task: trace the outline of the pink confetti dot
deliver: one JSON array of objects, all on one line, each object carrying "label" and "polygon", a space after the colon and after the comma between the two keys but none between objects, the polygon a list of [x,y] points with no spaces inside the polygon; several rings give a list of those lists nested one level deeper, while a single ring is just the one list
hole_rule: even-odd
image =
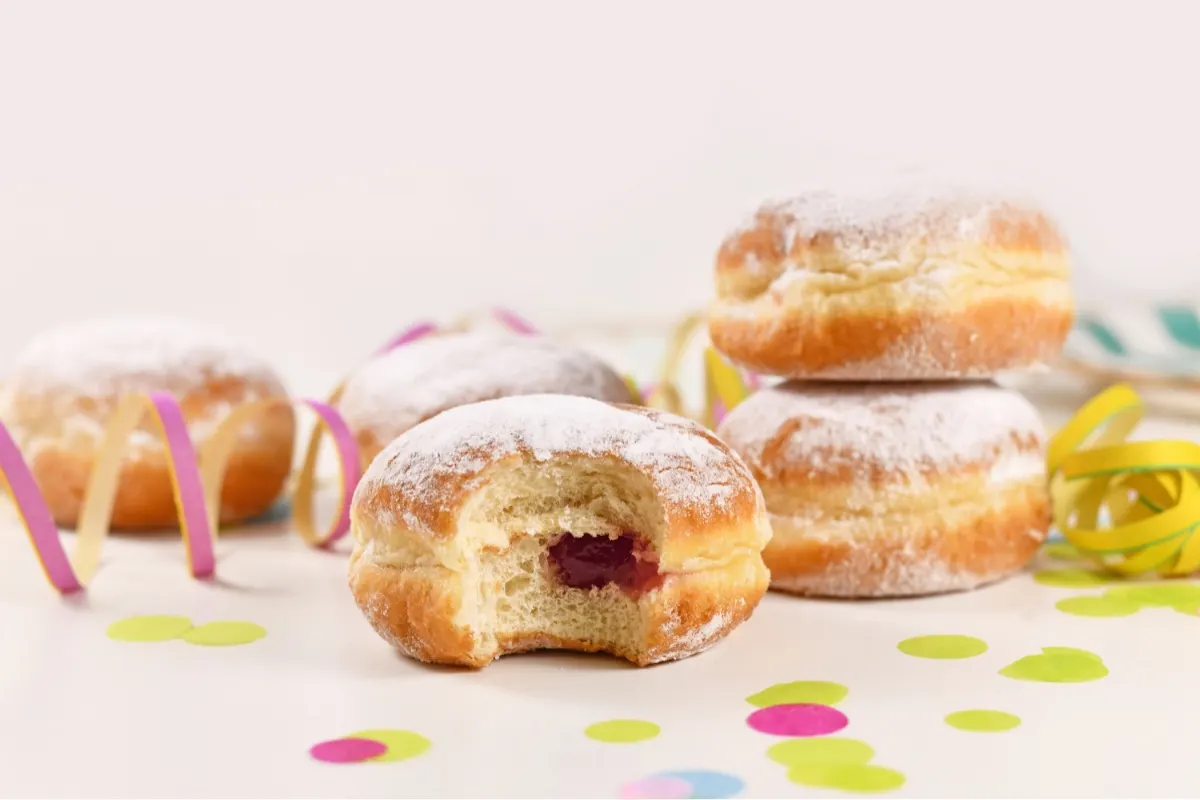
[{"label": "pink confetti dot", "polygon": [[382,755],[387,752],[387,745],[374,740],[357,738],[342,738],[321,742],[310,748],[310,754],[314,759],[328,763],[358,763]]},{"label": "pink confetti dot", "polygon": [[688,781],[681,778],[661,776],[645,778],[627,783],[622,786],[619,795],[622,800],[651,800],[655,799],[668,800],[686,798],[691,797],[692,787]]},{"label": "pink confetti dot", "polygon": [[749,715],[746,723],[757,731],[776,736],[797,737],[822,736],[842,730],[848,723],[848,719],[841,711],[829,706],[818,704],[781,704],[760,709]]}]

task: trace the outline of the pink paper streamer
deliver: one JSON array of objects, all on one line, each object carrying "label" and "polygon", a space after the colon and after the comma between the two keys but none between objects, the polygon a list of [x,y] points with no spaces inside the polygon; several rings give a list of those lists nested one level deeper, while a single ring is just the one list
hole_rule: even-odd
[{"label": "pink paper streamer", "polygon": [[328,547],[341,538],[350,530],[350,508],[354,492],[361,476],[357,443],[348,425],[339,413],[329,404],[314,399],[304,398],[299,401],[311,408],[324,422],[334,441],[341,466],[341,475],[342,479],[341,492],[342,501],[337,524],[320,546]]},{"label": "pink paper streamer", "polygon": [[410,326],[394,336],[378,351],[377,355],[382,355],[401,346],[405,345],[436,332],[438,328],[436,324],[429,322],[419,322]]},{"label": "pink paper streamer", "polygon": [[198,578],[210,578],[215,572],[214,536],[205,507],[204,492],[194,446],[188,433],[186,421],[178,404],[172,396],[163,392],[151,392],[149,396],[159,415],[165,435],[169,456],[174,467],[184,525],[183,529],[191,574]]},{"label": "pink paper streamer", "polygon": [[501,307],[493,307],[492,314],[511,330],[519,334],[526,335],[539,335],[539,330],[530,322],[512,310]]},{"label": "pink paper streamer", "polygon": [[31,542],[48,579],[57,590],[65,594],[83,589],[74,572],[62,543],[58,529],[29,469],[7,429],[0,423],[0,467],[5,473],[12,498],[26,524]]}]

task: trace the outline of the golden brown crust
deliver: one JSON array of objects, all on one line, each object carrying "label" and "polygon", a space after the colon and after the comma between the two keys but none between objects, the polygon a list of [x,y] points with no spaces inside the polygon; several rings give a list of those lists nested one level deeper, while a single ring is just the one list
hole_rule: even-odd
[{"label": "golden brown crust", "polygon": [[888,198],[844,211],[840,199],[808,194],[790,202],[765,206],[748,226],[728,237],[717,255],[717,298],[710,312],[710,331],[715,346],[736,362],[756,372],[796,378],[847,380],[931,380],[985,376],[1050,361],[1059,352],[1075,314],[1069,286],[1070,260],[1065,241],[1042,211],[1008,202],[956,196]]},{"label": "golden brown crust", "polygon": [[[68,529],[76,526],[103,427],[118,398],[75,396],[60,391],[51,393],[8,392],[5,398],[5,421],[21,445],[35,479],[57,524]],[[290,408],[280,407],[266,412],[249,424],[231,453],[222,488],[220,518],[224,524],[252,519],[266,511],[279,497],[291,471],[295,429],[294,416]],[[121,464],[121,472],[110,524],[113,530],[129,532],[175,529],[178,522],[165,451],[158,439],[149,440],[149,423],[130,446]],[[198,446],[202,439],[193,423],[201,419],[212,425],[224,408],[251,399],[284,396],[280,385],[228,378],[210,381],[177,398]]]},{"label": "golden brown crust", "polygon": [[607,652],[641,666],[688,657],[711,647],[749,617],[767,590],[769,575],[756,553],[752,558],[742,558],[722,568],[693,573],[666,576],[662,587],[639,600],[642,635],[634,647],[616,649],[601,642],[552,635],[536,630],[504,632],[485,650],[476,646],[476,632],[454,623],[461,602],[460,577],[444,567],[397,568],[377,565],[362,557],[351,564],[350,585],[357,603],[376,632],[405,655],[429,663],[481,668],[502,655],[541,649],[557,649],[584,652]]},{"label": "golden brown crust", "polygon": [[723,420],[718,433],[744,458],[759,484],[772,522],[773,536],[764,553],[776,589],[805,594],[851,597],[918,595],[963,589],[1003,577],[1027,562],[1049,530],[1049,502],[1044,471],[1044,430],[1036,409],[1020,394],[988,382],[940,384],[784,384],[763,389],[739,405]]},{"label": "golden brown crust", "polygon": [[773,589],[803,595],[837,597],[870,597],[913,596],[969,589],[1001,579],[1020,570],[1031,560],[1048,532],[1050,521],[1049,497],[1043,484],[1034,482],[1016,486],[990,500],[983,493],[974,501],[951,510],[909,516],[890,514],[882,527],[877,520],[863,520],[861,524],[828,524],[771,515],[774,535],[763,556],[771,572]]},{"label": "golden brown crust", "polygon": [[[762,511],[761,494],[743,461],[711,432],[689,420],[647,407],[603,403],[585,398],[534,396],[509,398],[448,410],[391,443],[375,460],[357,488],[354,499],[355,517],[379,525],[400,518],[418,524],[395,529],[397,538],[414,540],[403,549],[422,550],[457,537],[459,516],[472,495],[487,484],[491,472],[520,463],[572,463],[579,468],[609,469],[630,468],[651,481],[664,516],[665,534],[659,560],[669,570],[693,558],[740,547],[759,549],[761,533],[745,525]],[[493,403],[516,409],[519,416],[527,406],[531,419],[536,419],[542,403],[549,413],[576,413],[583,404],[606,410],[606,425],[650,423],[624,430],[614,438],[604,438],[613,432],[609,428],[589,440],[583,428],[578,439],[566,439],[549,450],[537,442],[506,436],[511,419],[483,415]],[[438,437],[436,457],[414,435]],[[672,449],[653,452],[641,446],[652,439]]]},{"label": "golden brown crust", "polygon": [[758,373],[785,377],[860,380],[917,380],[991,376],[1006,370],[1053,362],[1073,324],[1073,311],[1068,307],[1049,305],[1035,299],[1001,298],[981,300],[960,311],[920,309],[899,312],[874,310],[829,314],[790,313],[785,309],[751,318],[714,312],[709,325],[714,346],[741,366]]}]

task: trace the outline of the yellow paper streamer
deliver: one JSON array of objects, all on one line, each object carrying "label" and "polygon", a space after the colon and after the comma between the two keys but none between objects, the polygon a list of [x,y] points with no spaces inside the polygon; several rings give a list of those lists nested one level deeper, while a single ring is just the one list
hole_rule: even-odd
[{"label": "yellow paper streamer", "polygon": [[746,398],[751,392],[750,380],[726,360],[711,346],[706,347],[704,353],[704,408],[698,412],[687,410],[678,386],[678,379],[686,350],[696,333],[704,328],[707,319],[703,313],[694,313],[687,316],[676,325],[668,341],[666,352],[660,373],[660,381],[648,394],[646,401],[648,405],[677,414],[693,418],[714,429],[723,416]]},{"label": "yellow paper streamer", "polygon": [[1121,384],[1109,388],[1083,406],[1051,440],[1046,454],[1055,525],[1072,544],[1103,567],[1124,576],[1152,572],[1167,576],[1187,575],[1200,569],[1200,536],[1194,536],[1200,524],[1200,445],[1190,441],[1171,440],[1126,442],[1144,415],[1143,403],[1131,386]]}]

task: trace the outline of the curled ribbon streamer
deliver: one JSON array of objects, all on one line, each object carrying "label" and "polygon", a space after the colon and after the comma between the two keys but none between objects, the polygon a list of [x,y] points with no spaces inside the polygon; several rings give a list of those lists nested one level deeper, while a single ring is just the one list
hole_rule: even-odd
[{"label": "curled ribbon streamer", "polygon": [[686,349],[693,337],[704,325],[706,318],[704,314],[694,313],[687,316],[676,325],[668,342],[659,382],[646,396],[647,404],[680,415],[698,417],[708,428],[715,428],[724,416],[761,385],[758,376],[741,371],[728,362],[711,346],[706,347],[704,353],[704,379],[705,405],[701,414],[689,414],[676,383]]},{"label": "curled ribbon streamer", "polygon": [[1047,456],[1055,524],[1072,544],[1103,566],[1119,574],[1132,575],[1153,571],[1169,576],[1187,575],[1200,569],[1200,536],[1194,536],[1200,526],[1200,445],[1184,440],[1126,442],[1145,413],[1141,399],[1130,386],[1122,384],[1109,388],[1085,404],[1050,440]]},{"label": "curled ribbon streamer", "polygon": [[[444,328],[430,321],[417,322],[399,331],[374,353],[373,357],[378,357],[420,339],[450,331],[470,329],[473,317],[468,315],[459,319],[455,324]],[[321,428],[314,428],[306,444],[300,474],[295,491],[299,494],[303,485],[307,491],[309,485],[314,487],[311,491],[315,491],[315,477],[323,438]],[[533,325],[515,312],[501,307],[489,308],[489,313],[512,331],[524,335],[535,335],[538,331]],[[344,391],[347,379],[343,379],[330,393],[322,407],[332,412],[341,426],[346,426],[331,408],[339,402]],[[311,520],[311,511],[301,509],[301,520]],[[325,415],[312,404],[317,401],[306,401],[325,421]],[[358,462],[358,471],[365,469],[366,465]],[[351,486],[347,499],[354,493]],[[344,510],[348,513],[348,499]],[[307,509],[311,509],[311,502],[307,502]],[[310,483],[305,485],[305,475]]]},{"label": "curled ribbon streamer", "polygon": [[[188,433],[186,420],[176,400],[167,393],[131,394],[121,398],[108,421],[88,481],[78,521],[74,551],[68,555],[52,517],[28,467],[7,430],[0,424],[0,476],[8,489],[48,582],[62,594],[83,590],[97,572],[119,486],[122,461],[130,435],[148,418],[166,448],[168,469],[190,573],[195,578],[211,578],[216,568],[215,550],[222,479],[241,426],[251,418],[279,405],[290,405],[291,400],[266,400],[236,407],[205,444],[199,458]],[[314,528],[312,506],[315,482],[312,472],[302,471],[294,501],[295,523],[305,540],[317,547],[327,545],[344,535],[349,528],[348,507],[353,488],[358,479],[358,461],[354,441],[341,417],[325,404],[308,400],[295,401],[312,407],[338,444],[342,475],[342,492],[340,513],[325,534],[318,534]]]}]

